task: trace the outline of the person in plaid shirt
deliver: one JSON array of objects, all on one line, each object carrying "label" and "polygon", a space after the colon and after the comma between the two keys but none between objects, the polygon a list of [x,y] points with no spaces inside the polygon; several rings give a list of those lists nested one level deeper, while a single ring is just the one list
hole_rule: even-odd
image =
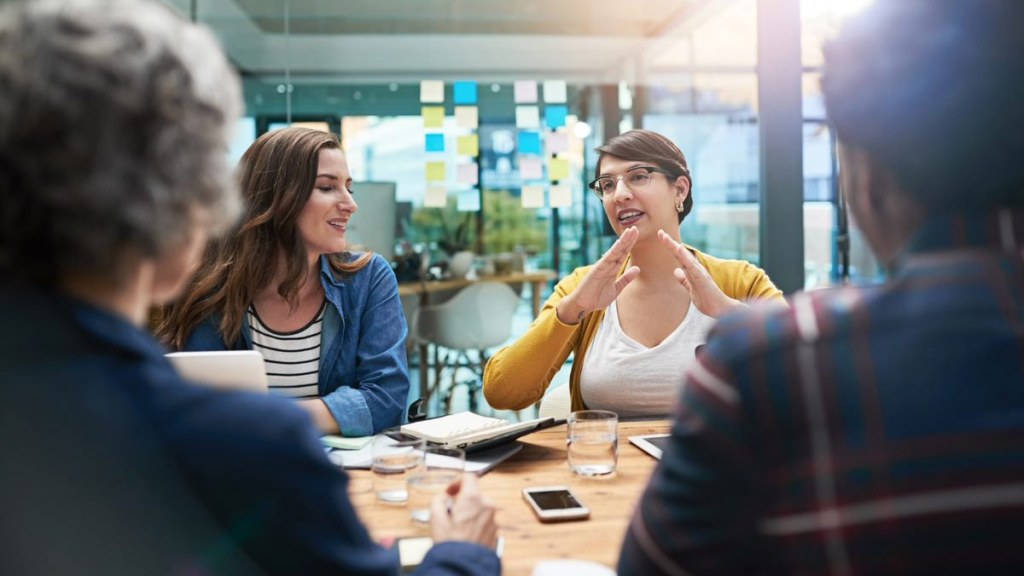
[{"label": "person in plaid shirt", "polygon": [[1018,0],[906,0],[878,3],[847,24],[827,49],[823,85],[828,113],[840,140],[843,183],[855,221],[889,274],[885,285],[797,294],[785,306],[755,309],[722,319],[685,380],[666,451],[633,515],[619,562],[619,574],[999,574],[1024,572],[1024,101],[1024,4]]}]

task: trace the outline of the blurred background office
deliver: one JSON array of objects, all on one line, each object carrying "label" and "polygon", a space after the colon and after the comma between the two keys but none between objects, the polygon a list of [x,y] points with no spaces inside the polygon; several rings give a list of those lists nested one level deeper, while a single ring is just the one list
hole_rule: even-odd
[{"label": "blurred background office", "polygon": [[[384,0],[164,0],[190,18],[213,27],[244,80],[246,110],[231,153],[236,157],[263,132],[298,122],[339,134],[352,171],[360,212],[354,217],[351,241],[366,245],[393,261],[400,281],[467,274],[456,253],[470,253],[469,275],[488,276],[516,269],[552,271],[552,279],[593,261],[615,240],[598,199],[586,187],[594,169],[594,147],[629,128],[646,128],[670,136],[687,155],[693,174],[694,209],[681,228],[684,242],[717,256],[745,259],[761,266],[786,293],[845,281],[872,282],[882,274],[855,231],[849,232],[838,188],[835,142],[826,124],[819,86],[822,43],[845,17],[865,8],[872,0]],[[533,316],[526,294],[509,336],[518,337]],[[415,351],[410,358],[413,368],[426,360]],[[410,297],[409,312],[422,302]]]}]

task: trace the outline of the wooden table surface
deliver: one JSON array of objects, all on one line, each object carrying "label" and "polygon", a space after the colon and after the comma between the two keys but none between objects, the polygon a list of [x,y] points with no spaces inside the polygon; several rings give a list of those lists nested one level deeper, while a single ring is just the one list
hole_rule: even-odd
[{"label": "wooden table surface", "polygon": [[[590,479],[575,476],[568,467],[566,459],[566,425],[561,425],[520,438],[525,448],[481,478],[480,485],[483,492],[495,502],[498,508],[497,520],[504,539],[503,574],[511,576],[529,576],[538,560],[572,558],[592,561],[615,569],[623,536],[636,504],[657,461],[628,442],[629,436],[669,432],[669,422],[659,421],[625,422],[619,424],[619,457],[616,471],[611,477]],[[546,524],[539,522],[522,498],[522,487],[568,485],[592,511],[589,520]],[[375,539],[429,535],[429,529],[416,526],[412,523],[406,507],[379,503],[371,490],[352,494],[356,507]],[[350,470],[354,486],[367,486],[370,482],[370,471]]]}]

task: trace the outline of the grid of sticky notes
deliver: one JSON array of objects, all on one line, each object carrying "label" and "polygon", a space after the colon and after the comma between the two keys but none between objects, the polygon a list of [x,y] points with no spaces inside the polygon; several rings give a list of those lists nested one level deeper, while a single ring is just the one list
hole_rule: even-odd
[{"label": "grid of sticky notes", "polygon": [[[565,81],[549,80],[540,84],[532,80],[514,81],[513,92],[515,107],[517,158],[522,186],[521,201],[524,208],[555,208],[571,206],[572,192],[571,181],[572,167],[568,154],[570,148],[568,126],[567,86]],[[543,100],[543,111],[540,105]]]},{"label": "grid of sticky notes", "polygon": [[[478,93],[478,83],[474,81],[456,81],[451,84],[451,97],[453,106],[454,126],[446,123],[446,87],[444,82],[439,80],[423,80],[420,85],[420,96],[424,133],[424,139],[426,191],[423,206],[444,208],[447,204],[451,179],[454,175],[454,186],[450,186],[456,193],[458,211],[480,211],[479,174],[480,141],[477,131],[479,124]],[[446,160],[452,157],[452,151],[456,160],[450,168]]]}]

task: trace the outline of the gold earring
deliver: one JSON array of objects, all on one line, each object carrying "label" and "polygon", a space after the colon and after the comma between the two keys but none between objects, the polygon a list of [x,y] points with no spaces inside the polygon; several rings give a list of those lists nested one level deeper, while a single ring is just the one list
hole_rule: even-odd
[{"label": "gold earring", "polygon": [[684,212],[685,208],[683,200],[679,200],[676,204],[675,208],[676,208],[677,212],[681,213]]}]

